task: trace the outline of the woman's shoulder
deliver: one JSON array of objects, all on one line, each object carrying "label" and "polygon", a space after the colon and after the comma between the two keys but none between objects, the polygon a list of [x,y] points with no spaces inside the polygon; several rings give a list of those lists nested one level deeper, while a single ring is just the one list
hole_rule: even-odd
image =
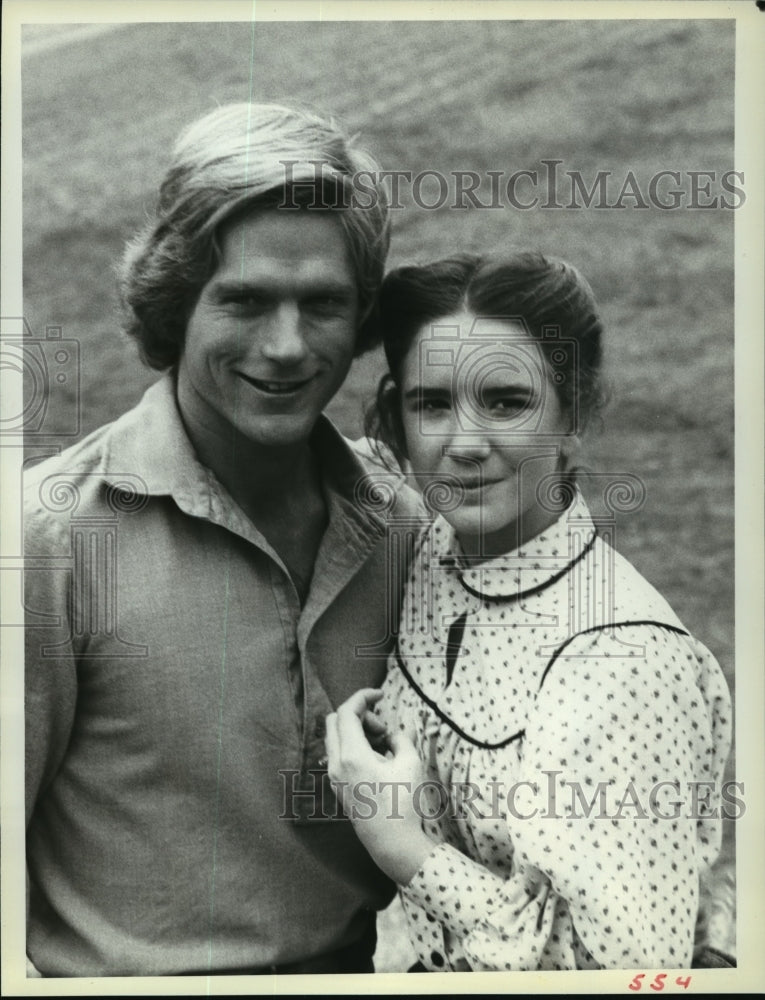
[{"label": "woman's shoulder", "polygon": [[603,605],[604,624],[617,623],[654,622],[683,632],[687,630],[667,599],[640,572],[629,560],[599,536],[592,551],[591,564],[597,566],[598,585],[601,590]]}]

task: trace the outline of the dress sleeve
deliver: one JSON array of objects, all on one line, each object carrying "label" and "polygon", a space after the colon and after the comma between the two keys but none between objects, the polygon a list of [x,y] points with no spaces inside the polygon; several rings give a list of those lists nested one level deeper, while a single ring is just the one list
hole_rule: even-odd
[{"label": "dress sleeve", "polygon": [[390,736],[399,731],[416,743],[417,734],[421,719],[420,703],[401,671],[397,667],[395,653],[391,652],[388,657],[386,676],[381,686],[382,697],[375,708],[375,713],[384,724]]},{"label": "dress sleeve", "polygon": [[507,788],[507,830],[514,849],[512,876],[504,880],[448,845],[438,845],[402,893],[457,935],[472,969],[684,967],[691,964],[700,872],[718,853],[720,837],[720,784],[730,739],[730,700],[721,670],[709,653],[688,637],[657,627],[632,626],[579,637],[552,665],[530,714],[523,743],[519,779]]},{"label": "dress sleeve", "polygon": [[566,963],[545,963],[546,942],[552,937],[556,916],[566,916],[548,881],[538,870],[524,864],[508,880],[499,877],[449,844],[441,843],[436,846],[409,883],[400,890],[403,897],[423,909],[430,919],[439,923],[458,938],[470,968],[474,971],[508,970],[519,971],[547,968],[577,968],[570,941],[563,944],[569,956]]}]

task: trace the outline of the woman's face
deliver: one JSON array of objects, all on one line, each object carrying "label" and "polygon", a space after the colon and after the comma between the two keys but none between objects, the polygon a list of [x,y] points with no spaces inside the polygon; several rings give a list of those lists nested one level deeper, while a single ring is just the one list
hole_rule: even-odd
[{"label": "woman's face", "polygon": [[536,489],[543,477],[559,472],[579,443],[569,426],[538,344],[520,324],[499,319],[481,319],[470,313],[461,311],[421,327],[402,365],[401,390],[403,425],[409,459],[421,489],[429,500],[454,527],[465,553],[486,557],[513,549],[548,527],[559,515],[539,503]]}]

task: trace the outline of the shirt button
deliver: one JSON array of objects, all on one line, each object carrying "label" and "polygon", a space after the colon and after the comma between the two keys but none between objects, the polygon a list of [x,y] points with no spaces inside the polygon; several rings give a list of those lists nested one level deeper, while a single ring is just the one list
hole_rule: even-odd
[{"label": "shirt button", "polygon": [[444,964],[444,958],[438,951],[433,951],[430,956],[430,959],[433,965],[441,968]]}]

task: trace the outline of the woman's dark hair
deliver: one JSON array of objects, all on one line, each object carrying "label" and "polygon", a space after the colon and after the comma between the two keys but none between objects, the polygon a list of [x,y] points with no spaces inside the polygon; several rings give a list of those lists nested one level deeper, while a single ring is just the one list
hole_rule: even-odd
[{"label": "woman's dark hair", "polygon": [[604,404],[601,384],[602,326],[592,290],[581,274],[568,263],[536,252],[521,252],[499,257],[462,254],[420,266],[405,266],[388,273],[382,285],[379,307],[384,349],[390,372],[381,379],[375,402],[367,414],[367,435],[389,447],[399,462],[406,459],[400,392],[401,370],[406,355],[423,326],[463,310],[478,316],[523,324],[538,344],[547,363],[560,377],[553,380],[564,414],[568,416],[572,433],[580,433]]}]

